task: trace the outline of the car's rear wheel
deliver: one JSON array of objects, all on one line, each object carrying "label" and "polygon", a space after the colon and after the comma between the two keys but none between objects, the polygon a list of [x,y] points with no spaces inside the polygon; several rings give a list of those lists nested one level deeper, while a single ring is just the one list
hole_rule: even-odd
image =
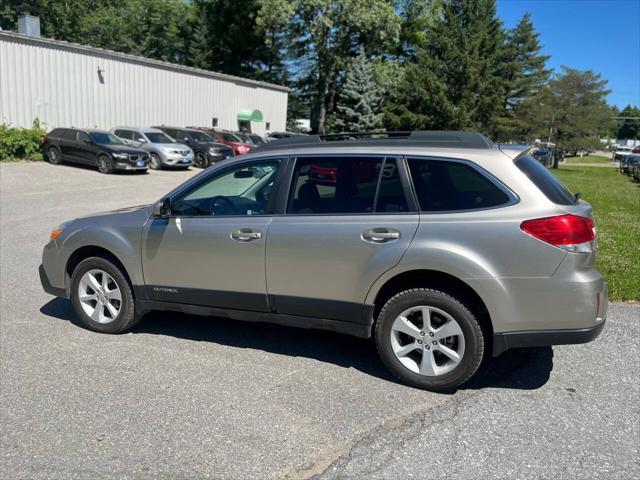
[{"label": "car's rear wheel", "polygon": [[195,155],[194,162],[195,165],[200,168],[206,168],[209,166],[209,162],[207,157],[206,156],[206,155],[201,152],[197,152]]},{"label": "car's rear wheel", "polygon": [[150,156],[149,167],[153,170],[158,170],[162,169],[162,164],[160,158],[157,154],[153,153]]},{"label": "car's rear wheel", "polygon": [[104,155],[102,155],[98,157],[97,161],[98,169],[101,173],[105,174],[109,174],[113,172],[113,164],[112,160],[108,157]]},{"label": "car's rear wheel", "polygon": [[83,325],[92,330],[112,334],[124,332],[136,324],[139,319],[136,315],[134,300],[131,287],[121,270],[107,259],[100,257],[90,257],[79,263],[72,273],[71,282],[71,300],[74,308]]},{"label": "car's rear wheel", "polygon": [[58,165],[62,163],[62,156],[60,151],[57,147],[53,146],[51,146],[47,151],[47,156],[50,164],[54,165]]},{"label": "car's rear wheel", "polygon": [[476,371],[480,365],[484,352],[484,338],[479,322],[471,310],[463,302],[444,292],[437,290],[420,288],[403,291],[389,299],[381,310],[376,323],[375,338],[377,348],[383,362],[395,376],[407,384],[423,389],[435,391],[451,390],[466,382]]}]

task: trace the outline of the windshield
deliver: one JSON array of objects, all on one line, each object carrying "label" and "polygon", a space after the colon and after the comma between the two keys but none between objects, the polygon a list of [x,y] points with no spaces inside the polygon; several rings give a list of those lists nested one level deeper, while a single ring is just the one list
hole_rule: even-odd
[{"label": "windshield", "polygon": [[253,144],[258,145],[266,143],[259,135],[249,135],[249,137]]},{"label": "windshield", "polygon": [[208,135],[202,132],[189,132],[189,134],[193,140],[197,141],[198,142],[214,142],[214,140]]},{"label": "windshield", "polygon": [[243,143],[241,139],[237,136],[235,134],[229,133],[223,133],[223,136],[224,140],[228,142]]},{"label": "windshield", "polygon": [[91,139],[97,144],[108,145],[112,144],[119,145],[123,145],[124,143],[114,135],[110,133],[104,132],[91,132],[90,135]]},{"label": "windshield", "polygon": [[157,143],[161,144],[165,143],[174,143],[173,138],[172,140],[169,136],[164,133],[160,132],[145,132],[145,135],[148,139],[150,143]]}]

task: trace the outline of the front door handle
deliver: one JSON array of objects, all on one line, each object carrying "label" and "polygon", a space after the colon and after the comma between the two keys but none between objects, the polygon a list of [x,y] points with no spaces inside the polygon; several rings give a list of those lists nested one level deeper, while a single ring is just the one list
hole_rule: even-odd
[{"label": "front door handle", "polygon": [[262,234],[260,231],[249,228],[243,228],[235,230],[231,234],[231,238],[236,241],[247,242],[255,240],[262,238]]},{"label": "front door handle", "polygon": [[372,243],[385,243],[393,241],[399,239],[401,235],[399,231],[394,229],[386,228],[374,228],[363,232],[361,236],[362,240]]}]

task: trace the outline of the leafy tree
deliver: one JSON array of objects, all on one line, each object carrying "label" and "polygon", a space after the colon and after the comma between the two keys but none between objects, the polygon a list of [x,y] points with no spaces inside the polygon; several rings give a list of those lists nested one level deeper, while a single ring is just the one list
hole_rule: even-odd
[{"label": "leafy tree", "polygon": [[601,76],[590,70],[582,71],[563,66],[561,73],[550,80],[548,88],[541,93],[541,102],[538,112],[539,117],[538,124],[542,126],[542,132],[547,133],[551,139],[562,149],[573,152],[580,143],[591,144],[600,139],[600,134],[607,129],[611,120],[611,109],[606,102],[606,96],[611,92],[606,88],[607,82]]},{"label": "leafy tree", "polygon": [[434,21],[427,33],[425,45],[417,49],[416,61],[407,65],[405,75],[397,90],[384,107],[386,126],[391,129],[471,129],[483,131],[492,131],[497,115],[502,111],[505,86],[505,82],[501,74],[499,60],[503,38],[502,26],[496,15],[494,0],[442,0],[438,21]]},{"label": "leafy tree", "polygon": [[362,48],[358,55],[349,66],[346,73],[346,79],[339,96],[336,114],[335,126],[337,130],[352,132],[363,132],[375,130],[381,128],[382,116],[378,111],[381,98],[378,87],[375,82],[372,68]]},{"label": "leafy tree", "polygon": [[497,125],[493,133],[497,140],[529,140],[532,134],[531,114],[539,100],[538,96],[548,81],[552,70],[546,69],[546,63],[549,57],[541,53],[542,46],[539,41],[539,35],[535,30],[530,14],[526,12],[514,29],[507,31],[500,61],[502,76],[505,81],[505,95],[503,112],[497,120]]},{"label": "leafy tree", "polygon": [[296,80],[300,82],[302,91],[310,93],[312,130],[321,133],[325,133],[328,117],[334,112],[339,87],[344,78],[344,72],[352,57],[356,55],[361,45],[369,55],[382,54],[397,41],[400,25],[392,0],[345,0],[338,2],[331,0],[290,0],[286,2],[272,0],[271,4],[276,16],[290,17],[289,36],[290,54],[295,58],[298,69],[295,73]]}]

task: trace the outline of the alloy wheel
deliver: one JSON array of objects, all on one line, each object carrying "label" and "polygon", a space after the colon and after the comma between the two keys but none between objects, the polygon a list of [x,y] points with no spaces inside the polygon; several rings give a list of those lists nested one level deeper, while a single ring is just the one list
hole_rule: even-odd
[{"label": "alloy wheel", "polygon": [[152,154],[150,158],[149,166],[151,169],[156,170],[160,169],[161,165],[160,166],[160,161],[158,156],[154,154]]},{"label": "alloy wheel", "polygon": [[55,164],[59,163],[60,159],[60,156],[57,149],[55,147],[51,147],[53,148],[50,148],[48,154],[50,163]]},{"label": "alloy wheel", "polygon": [[464,335],[460,326],[453,317],[441,309],[430,306],[415,306],[404,311],[396,318],[391,328],[390,337],[392,349],[396,357],[406,368],[415,373],[426,376],[439,376],[450,372],[460,364],[464,355],[465,343]]},{"label": "alloy wheel", "polygon": [[120,288],[111,275],[100,269],[93,269],[86,272],[81,278],[78,287],[78,297],[80,301],[80,305],[87,316],[97,323],[106,324],[113,322],[117,317],[122,307],[122,296]]},{"label": "alloy wheel", "polygon": [[206,168],[207,166],[207,160],[203,153],[197,153],[195,157],[195,162],[198,167],[202,168]]}]

